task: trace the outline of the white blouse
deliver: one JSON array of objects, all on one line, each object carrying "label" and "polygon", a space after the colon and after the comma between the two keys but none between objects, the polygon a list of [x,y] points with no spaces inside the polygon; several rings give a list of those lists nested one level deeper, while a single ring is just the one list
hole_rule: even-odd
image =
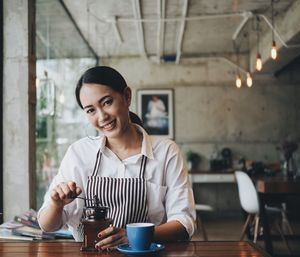
[{"label": "white blouse", "polygon": [[[58,173],[54,178],[45,196],[43,204],[39,212],[49,204],[50,200],[50,192],[58,183],[65,182],[74,181],[83,191],[80,196],[85,197],[87,180],[92,173],[96,159],[96,155],[99,149],[103,153],[98,176],[125,178],[138,177],[141,163],[142,155],[147,156],[147,162],[145,172],[145,178],[147,182],[147,193],[148,215],[149,221],[157,225],[173,220],[179,221],[186,229],[190,237],[193,235],[195,228],[195,219],[196,217],[193,193],[188,178],[187,170],[181,153],[176,143],[168,139],[161,139],[149,136],[143,128],[137,126],[143,135],[143,139],[141,153],[122,160],[119,159],[110,149],[105,146],[106,140],[106,136],[101,136],[95,140],[87,138],[80,139],[69,147],[61,163]],[[76,199],[64,207],[62,219],[63,219],[63,225],[67,225],[72,232],[75,239],[80,242],[81,238],[77,230],[81,218],[84,205],[84,201],[80,199]]]}]

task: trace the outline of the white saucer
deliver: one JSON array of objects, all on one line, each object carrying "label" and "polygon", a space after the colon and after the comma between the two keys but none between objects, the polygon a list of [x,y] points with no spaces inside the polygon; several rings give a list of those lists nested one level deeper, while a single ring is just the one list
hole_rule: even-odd
[{"label": "white saucer", "polygon": [[129,255],[141,255],[145,254],[154,253],[162,250],[166,247],[164,245],[160,244],[152,243],[149,249],[145,250],[133,250],[129,244],[122,244],[117,247],[117,251],[118,250],[123,253]]}]

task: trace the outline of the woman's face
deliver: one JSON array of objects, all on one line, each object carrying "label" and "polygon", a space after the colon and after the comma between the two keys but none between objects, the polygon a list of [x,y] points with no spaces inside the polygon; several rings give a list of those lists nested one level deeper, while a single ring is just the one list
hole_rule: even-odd
[{"label": "woman's face", "polygon": [[80,100],[82,104],[84,110],[89,120],[93,127],[102,132],[109,138],[116,138],[122,135],[128,127],[129,121],[129,115],[128,115],[131,98],[131,92],[129,88],[125,89],[123,94],[118,93],[109,87],[104,85],[98,84],[83,84],[83,85],[80,91]]}]

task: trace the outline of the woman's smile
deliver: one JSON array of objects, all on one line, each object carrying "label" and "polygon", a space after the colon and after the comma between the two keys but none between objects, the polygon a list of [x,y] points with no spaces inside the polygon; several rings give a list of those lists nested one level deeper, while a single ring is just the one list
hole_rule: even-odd
[{"label": "woman's smile", "polygon": [[116,119],[115,119],[111,121],[110,122],[105,124],[105,125],[100,126],[101,129],[107,131],[109,131],[115,128],[116,126]]}]

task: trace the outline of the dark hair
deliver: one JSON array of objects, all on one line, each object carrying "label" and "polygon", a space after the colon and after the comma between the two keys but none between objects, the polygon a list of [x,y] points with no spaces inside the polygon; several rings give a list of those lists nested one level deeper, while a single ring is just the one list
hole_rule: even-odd
[{"label": "dark hair", "polygon": [[130,120],[131,122],[136,124],[142,127],[143,127],[143,123],[139,116],[136,114],[130,111],[129,110],[129,114]]},{"label": "dark hair", "polygon": [[81,88],[84,83],[89,84],[101,84],[107,86],[120,93],[123,93],[125,88],[127,87],[127,83],[123,77],[119,72],[112,68],[107,66],[97,66],[92,68],[91,68],[84,72],[84,73],[80,78],[76,86],[75,93],[77,102],[80,107],[83,108],[83,107],[80,100],[80,92]]}]

